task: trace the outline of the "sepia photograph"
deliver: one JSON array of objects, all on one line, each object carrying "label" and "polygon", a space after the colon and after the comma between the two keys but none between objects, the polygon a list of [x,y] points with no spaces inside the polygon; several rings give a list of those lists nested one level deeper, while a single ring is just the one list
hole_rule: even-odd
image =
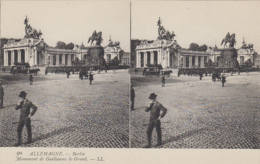
[{"label": "sepia photograph", "polygon": [[130,78],[129,74],[130,50],[130,9],[129,2],[59,1],[1,1],[1,107],[0,114],[1,118],[0,147],[66,147],[129,148],[129,98]]},{"label": "sepia photograph", "polygon": [[260,19],[260,11],[259,2],[183,2],[139,2],[133,1],[132,5],[131,56],[131,99],[130,132],[131,147],[136,148],[211,149],[260,149],[260,134],[259,122],[260,96],[260,55],[260,35],[259,31]]},{"label": "sepia photograph", "polygon": [[18,0],[12,1],[0,0],[0,155],[0,163],[7,164],[49,163],[69,164],[73,163],[82,164],[88,163],[115,164],[146,164],[170,163],[183,164],[220,164],[258,164],[260,160],[259,156],[260,142],[260,11],[260,1],[102,1],[85,0],[73,1],[61,0],[57,1],[45,0],[30,1]]}]

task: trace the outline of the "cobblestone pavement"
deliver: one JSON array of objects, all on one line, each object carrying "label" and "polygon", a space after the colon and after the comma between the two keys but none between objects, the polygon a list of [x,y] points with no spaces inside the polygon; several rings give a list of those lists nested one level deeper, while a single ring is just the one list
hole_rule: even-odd
[{"label": "cobblestone pavement", "polygon": [[[15,76],[5,73],[0,76],[5,88],[4,109],[0,110],[0,115],[1,119],[0,124],[0,147],[12,147],[17,141],[17,129],[19,114],[14,108],[19,99],[18,96],[21,90],[27,91],[27,98],[33,102],[39,109],[31,119],[32,125],[33,143],[27,145],[23,144],[22,147],[97,147],[116,148],[129,147],[129,82],[130,76],[127,70],[121,70],[114,73],[111,71],[99,74],[95,73],[94,78],[93,85],[89,85],[89,80],[79,80],[78,74],[71,75],[69,79],[63,74],[48,74],[47,76],[43,74],[34,77],[34,83],[30,87],[27,76]],[[24,126],[23,135],[23,142],[26,142],[27,138],[26,128]]]},{"label": "cobblestone pavement", "polygon": [[153,148],[192,148],[237,149],[259,149],[260,147],[260,87],[260,72],[254,72],[247,76],[244,72],[240,75],[228,76],[226,85],[223,88],[221,82],[212,82],[211,77],[207,76],[200,81],[198,76],[196,77],[183,76],[177,77],[176,73],[166,79],[166,85],[163,89],[160,83],[161,79],[157,77],[148,77],[146,78],[141,75],[131,74],[131,81],[134,85],[136,95],[135,100],[135,110],[130,112],[130,147],[142,148],[147,144],[147,138],[146,131],[149,120],[149,114],[143,110],[148,103],[149,94],[153,92],[157,94],[157,100],[163,104],[168,110],[167,114],[161,121],[163,145],[159,147],[155,147],[157,138],[156,130],[153,131]]}]

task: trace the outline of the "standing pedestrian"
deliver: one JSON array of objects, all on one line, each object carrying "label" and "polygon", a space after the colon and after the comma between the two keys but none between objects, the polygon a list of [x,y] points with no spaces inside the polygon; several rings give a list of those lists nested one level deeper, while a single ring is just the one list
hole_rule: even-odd
[{"label": "standing pedestrian", "polygon": [[33,83],[33,77],[31,73],[29,77],[30,85],[34,84]]},{"label": "standing pedestrian", "polygon": [[134,103],[135,95],[135,91],[133,87],[133,84],[131,84],[131,109],[133,112],[134,108]]},{"label": "standing pedestrian", "polygon": [[45,71],[45,75],[49,74],[48,73],[48,69],[46,67]]},{"label": "standing pedestrian", "polygon": [[162,145],[161,127],[161,124],[160,119],[164,117],[167,112],[167,110],[162,104],[157,101],[156,100],[157,95],[155,93],[151,93],[149,97],[150,101],[149,105],[145,108],[145,111],[148,112],[150,111],[150,118],[148,127],[147,131],[148,143],[146,147],[144,148],[150,148],[151,146],[152,130],[153,132],[154,127],[156,128],[157,136],[157,145],[155,146],[159,146]]},{"label": "standing pedestrian", "polygon": [[166,86],[165,85],[165,75],[163,75],[161,80],[162,84],[162,87]]},{"label": "standing pedestrian", "polygon": [[92,81],[94,80],[93,75],[90,71],[89,77],[90,85],[92,85]]},{"label": "standing pedestrian", "polygon": [[[27,129],[28,139],[26,143],[27,144],[31,143],[32,141],[31,123],[30,117],[34,115],[37,109],[37,108],[32,102],[27,99],[26,98],[27,93],[25,91],[21,91],[19,96],[20,98],[20,99],[17,106],[14,108],[17,110],[21,109],[20,110],[20,115],[19,119],[17,133],[18,131],[18,143],[14,146],[20,146],[22,143],[22,132],[24,125],[25,125]],[[30,111],[31,107],[34,110]]]},{"label": "standing pedestrian", "polygon": [[199,72],[200,80],[202,80],[203,74],[202,72]]},{"label": "standing pedestrian", "polygon": [[221,78],[222,83],[222,87],[224,87],[224,83],[226,82],[226,76],[225,78],[224,73]]},{"label": "standing pedestrian", "polygon": [[1,81],[0,84],[0,102],[1,100],[0,105],[0,109],[4,108],[3,107],[3,101],[4,95],[4,91]]},{"label": "standing pedestrian", "polygon": [[67,76],[68,79],[70,75],[70,71],[68,69],[66,72]]}]

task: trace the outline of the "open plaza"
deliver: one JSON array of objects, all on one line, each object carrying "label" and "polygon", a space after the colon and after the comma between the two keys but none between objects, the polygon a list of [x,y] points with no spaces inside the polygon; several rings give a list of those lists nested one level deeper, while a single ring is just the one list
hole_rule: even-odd
[{"label": "open plaza", "polygon": [[156,143],[157,137],[155,128],[153,131],[152,138],[152,148],[197,148],[206,149],[210,148],[215,149],[260,149],[260,127],[259,112],[260,106],[259,102],[260,96],[260,72],[250,72],[249,75],[245,73],[231,75],[227,75],[225,86],[223,88],[220,81],[213,82],[210,76],[204,76],[201,81],[198,76],[192,76],[182,75],[178,78],[176,69],[172,69],[173,72],[170,77],[166,77],[166,83],[164,88],[161,83],[161,77],[152,76],[148,77],[138,74],[131,74],[131,82],[135,91],[135,105],[134,109],[130,114],[130,140],[132,148],[139,148],[144,147],[147,143],[147,131],[150,113],[145,111],[145,107],[149,104],[149,95],[154,92],[157,96],[157,101],[167,108],[168,110],[164,118],[161,118],[162,140],[162,146],[156,147]]},{"label": "open plaza", "polygon": [[14,110],[19,100],[18,94],[22,91],[26,91],[28,100],[32,101],[38,108],[34,116],[31,117],[32,133],[32,144],[25,144],[27,137],[26,127],[24,127],[22,140],[23,142],[22,147],[77,147],[120,148],[129,147],[129,82],[129,74],[127,70],[108,71],[106,74],[103,70],[99,75],[98,72],[94,72],[94,80],[90,86],[88,79],[80,80],[78,74],[72,74],[69,78],[64,74],[44,74],[44,69],[42,68],[39,75],[34,77],[33,85],[29,84],[29,75],[13,75],[9,73],[1,73],[0,78],[2,82],[5,93],[4,100],[4,108],[0,110],[0,126],[1,130],[0,137],[0,147],[12,147],[17,141],[17,129],[20,111]]}]

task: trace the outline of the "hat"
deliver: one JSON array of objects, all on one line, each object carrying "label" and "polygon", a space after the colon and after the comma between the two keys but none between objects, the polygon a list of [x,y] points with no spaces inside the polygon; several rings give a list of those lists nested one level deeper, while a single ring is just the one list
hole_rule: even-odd
[{"label": "hat", "polygon": [[149,99],[154,99],[158,96],[154,93],[151,93],[149,97]]},{"label": "hat", "polygon": [[25,91],[21,91],[19,97],[26,97],[27,93]]}]

